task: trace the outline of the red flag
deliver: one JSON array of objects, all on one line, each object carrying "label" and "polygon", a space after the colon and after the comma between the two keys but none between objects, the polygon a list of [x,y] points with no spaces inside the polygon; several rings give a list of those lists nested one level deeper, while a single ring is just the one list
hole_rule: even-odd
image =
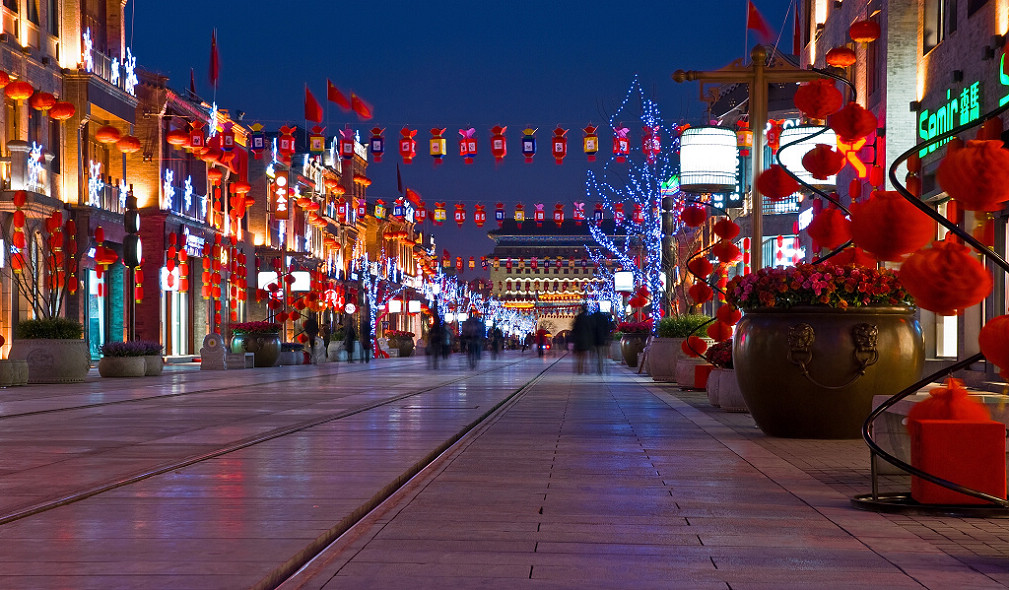
[{"label": "red flag", "polygon": [[406,197],[410,202],[416,206],[420,206],[421,198],[419,194],[410,188],[406,188]]},{"label": "red flag", "polygon": [[209,71],[209,79],[212,86],[216,89],[217,87],[220,71],[219,58],[216,40],[216,29],[212,33],[212,40],[210,60]]},{"label": "red flag", "polygon": [[195,73],[193,68],[191,68],[190,88],[189,90],[190,94],[190,98],[195,98],[197,95],[195,79]]},{"label": "red flag", "polygon": [[752,0],[748,0],[747,29],[751,29],[755,31],[760,39],[764,43],[769,43],[774,40],[775,36],[774,31],[757,9]]},{"label": "red flag", "polygon": [[311,121],[318,123],[321,123],[323,119],[323,109],[319,103],[312,94],[306,84],[305,91],[305,101],[304,105],[305,109],[305,119]]},{"label": "red flag", "polygon": [[368,120],[372,118],[372,107],[366,103],[359,97],[352,92],[351,97],[352,110],[363,120]]},{"label": "red flag", "polygon": [[403,188],[400,171],[399,164],[397,161],[397,184],[398,192],[401,196],[403,193]]},{"label": "red flag", "polygon": [[344,110],[348,112],[351,108],[351,103],[347,98],[331,81],[327,79],[327,98],[330,102],[334,102]]}]

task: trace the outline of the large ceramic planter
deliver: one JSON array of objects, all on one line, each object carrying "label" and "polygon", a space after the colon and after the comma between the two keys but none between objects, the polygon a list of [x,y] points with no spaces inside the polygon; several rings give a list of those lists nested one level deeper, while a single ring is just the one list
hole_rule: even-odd
[{"label": "large ceramic planter", "polygon": [[638,334],[631,334],[625,333],[621,339],[621,351],[624,361],[628,367],[637,367],[638,363],[638,354],[644,350],[648,335],[644,333]]},{"label": "large ceramic planter", "polygon": [[786,310],[758,310],[747,312],[739,323],[734,336],[733,357],[737,380],[746,405],[762,431],[773,436],[797,438],[859,438],[862,424],[870,412],[873,395],[896,393],[920,379],[924,363],[924,344],[920,327],[912,309],[904,307],[879,307],[842,309],[799,307]]},{"label": "large ceramic planter", "polygon": [[397,338],[388,342],[390,347],[398,348],[399,352],[399,357],[407,357],[412,356],[415,346],[413,340],[410,338]]},{"label": "large ceramic planter", "polygon": [[623,362],[622,354],[621,349],[621,341],[617,339],[611,341],[609,349],[609,358],[617,362]]},{"label": "large ceramic planter", "polygon": [[648,355],[648,369],[653,380],[660,382],[670,382],[675,380],[677,359],[681,356],[680,349],[684,338],[673,338],[657,337],[652,339]]},{"label": "large ceramic planter", "polygon": [[254,367],[271,367],[276,365],[281,353],[281,342],[279,334],[234,334],[231,341],[231,352],[238,354],[249,352],[254,353]]},{"label": "large ceramic planter", "polygon": [[8,359],[26,361],[28,366],[28,383],[74,383],[84,381],[90,368],[90,351],[86,340],[54,339],[14,339]]},{"label": "large ceramic planter", "polygon": [[718,368],[713,368],[708,378],[707,389],[709,402],[727,412],[744,412],[748,411],[738,385],[734,369]]},{"label": "large ceramic planter", "polygon": [[141,377],[145,376],[146,370],[146,364],[144,356],[135,356],[133,357],[104,357],[99,361],[98,366],[99,374],[103,377],[109,378],[130,377]]},{"label": "large ceramic planter", "polygon": [[163,357],[159,354],[155,355],[147,355],[143,357],[145,364],[145,376],[158,376],[162,374],[164,363]]}]

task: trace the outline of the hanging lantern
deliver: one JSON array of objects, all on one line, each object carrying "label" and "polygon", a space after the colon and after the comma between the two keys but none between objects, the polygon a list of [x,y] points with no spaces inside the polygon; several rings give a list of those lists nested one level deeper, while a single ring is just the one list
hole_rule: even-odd
[{"label": "hanging lantern", "polygon": [[844,155],[830,146],[825,144],[818,144],[802,156],[802,167],[810,173],[814,179],[821,180],[826,180],[834,176],[843,168],[845,161]]},{"label": "hanging lantern", "polygon": [[742,255],[739,247],[729,240],[723,239],[716,242],[710,249],[711,254],[715,256],[721,263],[730,264],[734,263],[739,260]]},{"label": "hanging lantern", "polygon": [[416,155],[416,141],[414,138],[417,133],[417,130],[412,130],[407,127],[403,127],[401,130],[401,137],[399,141],[399,151],[404,163],[408,164],[412,163],[413,159]]},{"label": "hanging lantern", "polygon": [[377,199],[374,208],[374,216],[376,219],[385,220],[387,210],[383,199]]},{"label": "hanging lantern", "polygon": [[825,56],[825,61],[828,65],[842,68],[846,68],[854,64],[857,60],[854,50],[845,46],[841,46],[830,49]]},{"label": "hanging lantern", "polygon": [[499,202],[496,205],[494,216],[499,228],[503,227],[503,224],[505,216],[504,204]]},{"label": "hanging lantern", "polygon": [[629,155],[630,144],[629,139],[627,136],[629,129],[624,127],[616,127],[614,131],[613,145],[612,150],[617,163],[625,163],[628,155]]},{"label": "hanging lantern", "polygon": [[625,218],[624,207],[624,203],[617,203],[613,205],[614,211],[614,221],[616,226],[620,226],[624,222]]},{"label": "hanging lantern", "polygon": [[637,225],[641,225],[643,222],[643,207],[640,203],[636,203],[633,208],[632,215],[632,222]]},{"label": "hanging lantern", "polygon": [[[844,157],[840,152],[834,151],[830,148],[838,143],[834,130],[821,126],[801,125],[782,130],[780,137],[781,144],[787,146],[779,153],[781,166],[793,173],[802,181],[821,190],[833,190],[836,186],[836,172],[821,178],[818,174],[828,171],[828,166],[837,165],[838,159],[843,167]],[[815,172],[806,167],[807,163],[817,168]],[[813,156],[809,154],[820,149]]]},{"label": "hanging lantern", "polygon": [[758,175],[757,182],[757,188],[761,194],[773,201],[782,200],[799,191],[801,187],[798,182],[789,175],[782,166],[775,164],[769,167]]},{"label": "hanging lantern", "polygon": [[460,203],[455,205],[454,220],[459,228],[462,227],[466,219],[465,205]]},{"label": "hanging lantern", "polygon": [[917,250],[903,262],[898,272],[899,279],[919,307],[944,316],[956,315],[984,300],[992,292],[993,281],[990,273],[967,246],[948,240],[937,240],[932,242],[931,247]]},{"label": "hanging lantern", "polygon": [[707,218],[707,213],[705,207],[693,205],[684,208],[680,214],[680,221],[689,227],[699,227],[704,223]]},{"label": "hanging lantern", "polygon": [[9,98],[20,103],[32,96],[34,89],[27,81],[19,80],[7,84],[4,88],[5,95]]},{"label": "hanging lantern", "polygon": [[594,162],[599,148],[599,143],[597,133],[596,135],[597,127],[590,125],[583,129],[583,151],[586,155],[589,162]]},{"label": "hanging lantern", "polygon": [[738,236],[741,230],[739,225],[728,218],[724,217],[715,223],[712,228],[714,233],[721,239],[732,240]]},{"label": "hanging lantern", "polygon": [[785,120],[783,119],[770,119],[768,122],[768,127],[765,134],[766,144],[771,151],[773,155],[777,154],[779,150],[781,141],[781,136],[784,130],[783,128]]},{"label": "hanging lantern", "polygon": [[828,123],[840,139],[849,144],[863,138],[876,131],[879,122],[873,113],[854,102],[850,102],[839,111],[829,117]]},{"label": "hanging lantern", "polygon": [[366,199],[362,197],[363,198],[355,198],[356,208],[356,213],[358,218],[364,219],[367,214],[367,204]]},{"label": "hanging lantern", "polygon": [[429,142],[429,153],[434,159],[434,163],[436,166],[441,164],[447,152],[447,140],[442,136],[446,130],[445,128],[432,128],[430,131],[432,136]]},{"label": "hanging lantern", "polygon": [[881,29],[878,22],[871,20],[863,20],[852,23],[849,28],[849,35],[851,39],[857,43],[869,43],[878,39],[881,33]]},{"label": "hanging lantern", "polygon": [[195,121],[191,123],[187,146],[192,149],[203,148],[205,147],[205,137],[202,129],[203,127],[203,122]]},{"label": "hanging lantern", "polygon": [[1009,381],[1009,315],[1003,315],[994,318],[986,323],[981,329],[979,336],[980,349],[986,360],[999,368],[999,374],[1003,380]]},{"label": "hanging lantern", "polygon": [[447,218],[447,216],[444,202],[435,202],[435,206],[434,210],[433,221],[434,224],[440,226]]},{"label": "hanging lantern", "polygon": [[542,227],[542,224],[545,218],[544,204],[538,203],[534,205],[535,210],[534,213],[534,222],[536,223],[536,227]]},{"label": "hanging lantern", "polygon": [[643,127],[642,142],[642,151],[645,155],[647,164],[653,164],[657,155],[661,152],[661,142],[659,132],[660,128],[657,126],[652,127],[646,126]]},{"label": "hanging lantern", "polygon": [[514,212],[514,219],[516,223],[518,228],[521,229],[522,224],[525,220],[525,215],[524,204],[520,203],[516,204]]},{"label": "hanging lantern", "polygon": [[687,262],[687,269],[700,280],[704,280],[709,275],[713,272],[713,266],[707,258],[703,256],[696,256]]},{"label": "hanging lantern", "polygon": [[525,157],[525,163],[533,163],[533,158],[536,152],[536,144],[535,133],[538,129],[526,128],[523,132],[523,136],[521,142],[521,151]]},{"label": "hanging lantern", "polygon": [[564,205],[561,203],[557,203],[554,210],[553,215],[553,220],[558,228],[562,226],[564,219]]},{"label": "hanging lantern", "polygon": [[468,268],[472,270],[475,269],[475,261],[474,257],[470,256],[468,262]]},{"label": "hanging lantern", "polygon": [[815,215],[806,229],[807,235],[818,245],[832,250],[851,239],[851,223],[840,210],[832,206]]},{"label": "hanging lantern", "polygon": [[553,130],[553,136],[551,140],[551,151],[557,165],[561,165],[567,154],[567,139],[565,136],[568,131],[559,126]]},{"label": "hanging lantern", "polygon": [[119,130],[110,125],[106,125],[99,128],[95,133],[95,140],[101,143],[108,144],[115,143],[119,141],[121,137]]},{"label": "hanging lantern", "polygon": [[165,137],[166,142],[174,146],[186,146],[189,142],[189,134],[185,131],[181,129],[176,129],[168,132]]},{"label": "hanging lantern", "polygon": [[734,132],[727,128],[704,126],[696,126],[684,130],[680,138],[680,190],[692,193],[731,193],[736,189],[738,160],[737,139]]},{"label": "hanging lantern", "polygon": [[415,211],[415,217],[416,223],[421,224],[425,222],[428,213],[426,209],[426,202],[420,201],[417,205]]},{"label": "hanging lantern", "polygon": [[402,197],[398,197],[394,202],[392,216],[398,220],[403,220],[405,216],[405,205]]},{"label": "hanging lantern", "polygon": [[905,255],[923,247],[934,239],[936,232],[936,222],[905,199],[897,191],[873,191],[868,200],[851,204],[850,211],[852,240],[859,246],[880,260],[891,261],[898,261]]},{"label": "hanging lantern", "polygon": [[56,98],[51,93],[39,91],[33,94],[29,99],[29,105],[32,109],[45,112],[52,108],[57,102]]},{"label": "hanging lantern", "polygon": [[459,150],[460,156],[464,158],[465,164],[472,164],[473,158],[477,153],[477,143],[475,137],[475,129],[472,128],[458,130],[461,137],[459,141]]},{"label": "hanging lantern", "polygon": [[55,120],[61,121],[65,121],[73,117],[76,111],[75,107],[72,103],[63,101],[57,101],[49,110],[49,117]]},{"label": "hanging lantern", "polygon": [[507,126],[495,126],[490,130],[492,134],[490,142],[491,146],[491,152],[496,161],[500,163],[507,154],[507,145],[505,137]]},{"label": "hanging lantern", "polygon": [[753,141],[753,132],[750,130],[748,121],[744,120],[740,120],[735,124],[737,125],[736,138],[737,147],[740,157],[749,157]]},{"label": "hanging lantern", "polygon": [[940,164],[936,173],[936,178],[941,188],[951,196],[963,209],[973,211],[998,211],[1009,198],[1009,151],[1005,150],[1001,140],[969,140],[961,148],[957,142],[949,142],[946,155]]},{"label": "hanging lantern", "polygon": [[820,79],[800,84],[794,95],[794,105],[809,118],[821,120],[840,110],[843,104],[843,97],[832,79]]},{"label": "hanging lantern", "polygon": [[372,134],[369,141],[369,151],[376,163],[380,163],[385,150],[384,149],[385,140],[384,135],[384,128],[375,127],[370,130]]},{"label": "hanging lantern", "polygon": [[602,203],[596,203],[593,212],[593,221],[597,227],[601,226],[604,219],[604,209]]},{"label": "hanging lantern", "polygon": [[485,206],[481,204],[476,204],[475,207],[474,218],[474,222],[478,228],[482,228],[486,221],[486,217]]},{"label": "hanging lantern", "polygon": [[348,206],[346,201],[343,197],[339,197],[336,202],[337,220],[341,223],[345,224],[348,223]]},{"label": "hanging lantern", "polygon": [[576,226],[580,226],[585,219],[584,202],[574,202],[573,205],[573,217]]}]

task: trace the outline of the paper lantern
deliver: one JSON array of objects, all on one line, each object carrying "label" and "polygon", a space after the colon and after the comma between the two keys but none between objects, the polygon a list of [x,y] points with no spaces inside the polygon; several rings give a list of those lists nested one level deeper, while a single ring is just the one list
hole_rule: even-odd
[{"label": "paper lantern", "polygon": [[733,334],[733,330],[732,325],[721,321],[716,321],[711,323],[706,330],[708,337],[717,342],[722,342],[731,339]]},{"label": "paper lantern", "polygon": [[6,72],[0,71],[0,88],[4,87],[9,84],[11,80],[9,76]]},{"label": "paper lantern", "polygon": [[491,152],[497,162],[501,162],[507,154],[507,143],[504,135],[507,129],[507,126],[495,126],[490,130],[492,135],[490,140]]},{"label": "paper lantern", "polygon": [[825,180],[836,175],[843,168],[845,161],[845,156],[840,152],[825,144],[817,144],[814,148],[805,153],[802,157],[802,165],[805,170],[809,171],[813,178],[820,180]]},{"label": "paper lantern", "polygon": [[99,128],[95,133],[95,138],[98,142],[108,144],[118,142],[121,137],[121,134],[118,129],[110,125],[106,125]]},{"label": "paper lantern", "polygon": [[475,205],[474,220],[475,225],[481,229],[486,221],[486,217],[485,206],[481,204]]},{"label": "paper lantern", "polygon": [[417,130],[412,130],[404,126],[401,130],[401,137],[399,141],[399,151],[404,163],[409,164],[411,163],[416,155],[416,141],[414,138],[417,133]]},{"label": "paper lantern", "polygon": [[458,130],[461,137],[459,141],[459,148],[460,156],[464,158],[464,164],[472,164],[474,156],[478,154],[478,148],[477,141],[475,137],[476,130],[472,128]]},{"label": "paper lantern", "polygon": [[123,153],[130,154],[135,153],[141,150],[142,146],[139,138],[131,135],[127,135],[118,140],[116,143],[117,148]]},{"label": "paper lantern", "polygon": [[26,100],[33,94],[34,89],[27,81],[19,80],[7,84],[4,88],[4,92],[7,97],[19,102]]},{"label": "paper lantern", "polygon": [[42,111],[48,111],[56,104],[57,100],[51,93],[39,91],[33,94],[29,99],[29,105],[31,109]]},{"label": "paper lantern", "polygon": [[441,225],[447,218],[446,210],[445,207],[446,203],[442,202],[435,202],[434,213],[432,221],[436,225]]},{"label": "paper lantern", "polygon": [[970,140],[962,147],[956,147],[956,142],[950,142],[946,155],[940,164],[936,173],[936,179],[941,187],[964,209],[974,211],[998,211],[1009,198],[1009,151],[1003,148],[1002,140]]},{"label": "paper lantern", "polygon": [[516,204],[514,211],[514,219],[519,229],[521,229],[521,225],[525,220],[525,213],[523,204],[519,203],[520,204]]},{"label": "paper lantern", "polygon": [[551,139],[551,152],[557,165],[561,165],[567,154],[567,139],[565,136],[568,130],[558,127],[553,130],[553,136]]},{"label": "paper lantern", "polygon": [[535,135],[537,129],[527,128],[523,132],[523,136],[521,139],[521,151],[525,158],[525,163],[532,163],[535,154],[537,150],[537,145]]},{"label": "paper lantern", "polygon": [[541,227],[545,219],[545,213],[544,209],[545,205],[541,203],[538,203],[534,205],[533,219],[537,227]]},{"label": "paper lantern", "polygon": [[562,226],[564,219],[564,206],[562,203],[558,203],[555,205],[555,209],[553,213],[553,220],[558,228]]},{"label": "paper lantern", "polygon": [[979,335],[979,341],[980,349],[987,361],[999,367],[999,374],[1004,380],[1009,381],[1009,315],[1003,315],[994,318],[986,323],[982,328]]},{"label": "paper lantern", "polygon": [[434,164],[437,165],[441,163],[447,152],[447,140],[442,136],[446,130],[445,128],[432,128],[430,131],[432,136],[429,142],[429,152],[434,160]]},{"label": "paper lantern", "polygon": [[713,266],[707,258],[703,256],[696,256],[688,261],[687,267],[690,272],[702,280],[706,278],[713,270]]},{"label": "paper lantern", "polygon": [[731,325],[735,325],[741,319],[742,314],[738,308],[730,304],[726,304],[719,307],[716,311],[716,318],[721,322]]},{"label": "paper lantern", "polygon": [[720,262],[728,264],[734,263],[740,258],[742,254],[739,248],[732,241],[723,239],[718,241],[711,247],[710,251]]},{"label": "paper lantern", "polygon": [[852,23],[849,28],[849,35],[852,40],[858,43],[867,43],[872,42],[878,39],[881,33],[881,29],[878,22],[871,20],[863,20]]},{"label": "paper lantern", "polygon": [[974,420],[987,421],[991,420],[990,413],[984,404],[971,398],[960,380],[948,377],[943,386],[937,387],[929,391],[929,397],[913,405],[907,416],[907,426],[910,430],[913,423],[923,420]]},{"label": "paper lantern", "polygon": [[855,52],[850,48],[845,46],[841,46],[830,49],[825,56],[825,62],[829,65],[844,68],[848,67],[855,63],[857,59]]},{"label": "paper lantern", "polygon": [[166,143],[176,146],[184,146],[189,144],[189,133],[181,129],[176,129],[168,132],[165,136]]},{"label": "paper lantern", "polygon": [[707,284],[703,282],[699,282],[692,285],[688,290],[688,294],[695,304],[702,304],[713,299],[713,289]]},{"label": "paper lantern", "polygon": [[981,302],[992,291],[993,281],[991,275],[966,246],[949,240],[935,240],[930,247],[916,251],[904,261],[897,274],[906,289],[914,298],[918,306],[941,315],[956,315],[965,309]]},{"label": "paper lantern", "polygon": [[465,204],[455,204],[454,220],[461,229],[466,219]]},{"label": "paper lantern", "polygon": [[878,124],[877,118],[869,111],[854,102],[849,102],[846,106],[829,117],[828,124],[843,142],[852,143],[876,131]]},{"label": "paper lantern", "polygon": [[757,182],[757,187],[760,193],[773,201],[782,200],[799,191],[801,187],[797,181],[788,174],[782,166],[775,164],[769,167],[758,175]]},{"label": "paper lantern", "polygon": [[720,238],[728,240],[733,240],[738,236],[741,230],[738,224],[726,217],[721,219],[713,225],[713,232]]},{"label": "paper lantern", "polygon": [[385,150],[384,147],[385,143],[384,132],[385,129],[376,127],[371,130],[372,135],[369,140],[369,151],[376,163],[380,163]]},{"label": "paper lantern", "polygon": [[628,155],[629,155],[630,143],[628,136],[629,128],[619,127],[614,129],[614,136],[612,144],[612,151],[616,162],[621,163],[625,162]]},{"label": "paper lantern", "polygon": [[659,132],[660,128],[656,126],[644,126],[642,129],[642,151],[645,155],[647,163],[652,164],[661,149],[661,142]]},{"label": "paper lantern", "polygon": [[208,170],[207,173],[207,177],[211,184],[215,186],[220,183],[223,177],[223,173],[220,169],[215,167]]},{"label": "paper lantern", "polygon": [[687,227],[698,227],[702,225],[707,218],[707,214],[705,208],[700,206],[688,206],[683,209],[680,214],[680,219]]},{"label": "paper lantern", "polygon": [[834,207],[830,207],[821,211],[815,215],[806,230],[809,237],[822,247],[833,249],[850,240],[852,236],[851,231],[851,224],[841,211]]},{"label": "paper lantern", "polygon": [[695,335],[691,335],[681,343],[681,351],[689,357],[694,358],[703,354],[707,349],[707,342],[701,338]]},{"label": "paper lantern", "polygon": [[936,235],[936,222],[905,199],[896,191],[873,191],[868,201],[852,203],[850,210],[852,238],[856,245],[870,253],[880,260],[891,261],[898,261],[904,256],[927,245]]},{"label": "paper lantern", "polygon": [[583,151],[586,155],[589,162],[594,162],[599,148],[598,137],[596,133],[598,127],[590,125],[583,129]]},{"label": "paper lantern", "polygon": [[76,111],[75,107],[72,103],[63,101],[57,101],[49,111],[50,118],[61,121],[65,121],[74,116]]},{"label": "paper lantern", "polygon": [[807,116],[813,119],[825,119],[830,115],[840,110],[843,104],[843,94],[836,88],[835,81],[828,79],[820,79],[800,84],[794,95],[794,105]]}]

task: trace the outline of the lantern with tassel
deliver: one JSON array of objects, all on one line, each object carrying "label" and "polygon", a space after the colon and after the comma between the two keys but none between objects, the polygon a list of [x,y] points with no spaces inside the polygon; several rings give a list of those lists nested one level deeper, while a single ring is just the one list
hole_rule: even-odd
[{"label": "lantern with tassel", "polygon": [[477,153],[477,142],[475,136],[476,131],[473,127],[466,129],[460,129],[458,133],[462,136],[459,141],[459,148],[460,156],[464,158],[465,164],[472,164],[474,158]]},{"label": "lantern with tassel", "polygon": [[490,142],[491,146],[491,152],[496,161],[500,163],[507,154],[507,145],[505,137],[507,126],[494,126],[491,130],[491,134],[492,134]]},{"label": "lantern with tassel", "polygon": [[380,163],[385,150],[384,148],[385,142],[384,134],[385,128],[376,127],[371,129],[372,134],[369,141],[369,151],[376,163]]},{"label": "lantern with tassel", "polygon": [[414,138],[417,133],[417,130],[412,130],[407,127],[403,127],[401,130],[401,137],[399,141],[399,151],[404,163],[409,164],[411,163],[416,155],[416,141]]},{"label": "lantern with tassel", "polygon": [[629,129],[624,127],[618,127],[614,129],[614,134],[612,151],[615,157],[615,161],[619,163],[625,163],[628,155],[629,155],[630,143],[629,139],[627,136]]},{"label": "lantern with tassel", "polygon": [[590,125],[583,129],[583,151],[586,155],[589,162],[594,162],[599,148],[599,143],[597,133],[596,135],[597,127]]}]

